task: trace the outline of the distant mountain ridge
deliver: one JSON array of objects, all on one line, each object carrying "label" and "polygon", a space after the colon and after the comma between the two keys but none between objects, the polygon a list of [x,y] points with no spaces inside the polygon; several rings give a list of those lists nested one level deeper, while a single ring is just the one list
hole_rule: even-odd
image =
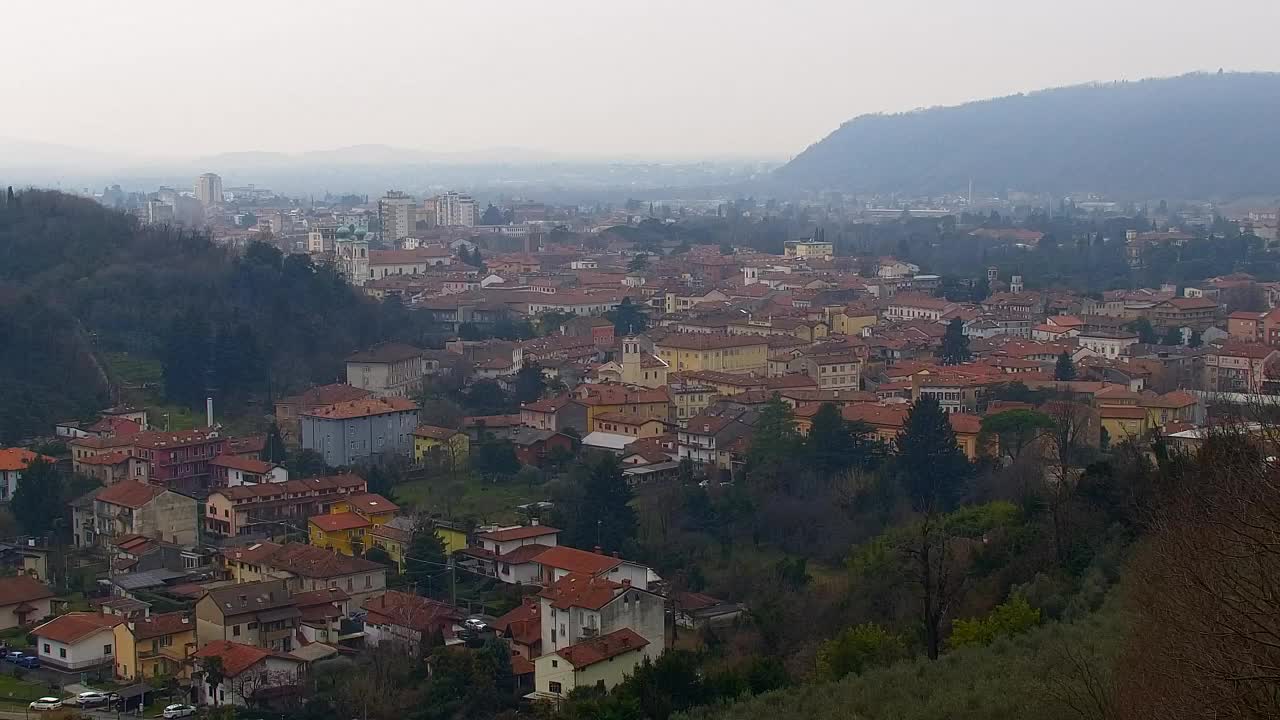
[{"label": "distant mountain ridge", "polygon": [[987,192],[1011,189],[1060,193],[1094,191],[1129,198],[1231,198],[1255,193],[1274,194],[1280,187],[1280,73],[1199,73],[1170,78],[1075,86],[905,113],[864,115],[849,121],[774,172],[776,179],[804,187],[859,192],[899,192],[924,195],[963,191],[971,180]]}]

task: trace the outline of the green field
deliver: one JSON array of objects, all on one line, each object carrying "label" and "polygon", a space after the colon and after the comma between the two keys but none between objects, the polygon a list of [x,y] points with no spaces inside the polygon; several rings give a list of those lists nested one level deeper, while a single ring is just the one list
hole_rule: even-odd
[{"label": "green field", "polygon": [[397,501],[416,510],[457,519],[470,518],[481,524],[492,523],[514,523],[524,520],[523,515],[515,506],[546,499],[543,489],[535,485],[531,492],[527,485],[514,483],[488,483],[473,476],[455,483],[443,478],[431,478],[403,483],[395,486],[394,493]]},{"label": "green field", "polygon": [[43,683],[36,683],[19,680],[8,674],[0,674],[0,702],[26,704],[41,697],[51,694],[61,696],[60,692],[53,691]]}]

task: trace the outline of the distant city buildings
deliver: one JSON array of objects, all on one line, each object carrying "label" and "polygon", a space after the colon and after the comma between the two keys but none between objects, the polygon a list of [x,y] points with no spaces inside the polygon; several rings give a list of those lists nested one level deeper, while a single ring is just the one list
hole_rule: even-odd
[{"label": "distant city buildings", "polygon": [[204,173],[197,178],[195,189],[196,198],[207,208],[223,204],[224,197],[222,180],[219,175],[212,173]]},{"label": "distant city buildings", "polygon": [[416,201],[405,193],[398,191],[388,191],[386,195],[380,199],[378,204],[382,227],[382,237],[384,241],[396,242],[410,236],[415,230],[417,218],[417,212]]},{"label": "distant city buildings", "polygon": [[435,198],[435,206],[436,224],[443,227],[471,227],[476,225],[477,214],[475,202],[471,196],[454,192],[447,192]]}]

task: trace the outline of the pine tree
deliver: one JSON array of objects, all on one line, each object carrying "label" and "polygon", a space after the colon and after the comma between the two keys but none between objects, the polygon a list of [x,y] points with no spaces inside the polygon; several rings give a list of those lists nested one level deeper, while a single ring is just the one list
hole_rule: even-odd
[{"label": "pine tree", "polygon": [[443,589],[445,585],[437,580],[446,572],[446,551],[443,543],[430,523],[424,521],[419,524],[412,533],[410,544],[405,556],[405,565],[404,576],[415,586],[418,593],[425,596],[431,589]]},{"label": "pine tree", "polygon": [[824,403],[814,415],[809,433],[804,443],[812,466],[819,475],[827,477],[848,469],[854,462],[853,454],[854,446],[847,425],[838,408],[833,403]]},{"label": "pine tree", "polygon": [[635,510],[629,505],[633,496],[616,457],[610,455],[590,467],[583,486],[584,490],[573,525],[573,533],[578,547],[590,547],[598,545],[608,551],[619,551],[628,546],[635,538],[637,526]]},{"label": "pine tree", "polygon": [[923,396],[913,404],[903,428],[896,441],[897,453],[897,470],[913,506],[918,512],[943,511],[952,507],[961,494],[971,472],[971,465],[957,444],[955,433],[946,414],[933,397]]},{"label": "pine tree", "polygon": [[288,457],[287,451],[279,426],[276,422],[272,422],[267,435],[265,448],[264,449],[265,461],[272,463],[283,463]]},{"label": "pine tree", "polygon": [[748,466],[753,483],[773,486],[782,478],[785,468],[794,463],[796,451],[801,447],[792,410],[776,393],[762,408],[753,431],[748,452]]},{"label": "pine tree", "polygon": [[964,334],[964,322],[958,317],[952,320],[948,325],[938,354],[944,365],[956,365],[970,360],[969,339]]},{"label": "pine tree", "polygon": [[1077,373],[1071,356],[1065,350],[1058,356],[1055,368],[1055,380],[1062,381],[1071,381],[1076,379]]},{"label": "pine tree", "polygon": [[44,535],[53,530],[54,520],[61,516],[63,505],[63,480],[61,475],[52,464],[39,456],[25,468],[12,499],[11,509],[26,532],[31,535]]}]

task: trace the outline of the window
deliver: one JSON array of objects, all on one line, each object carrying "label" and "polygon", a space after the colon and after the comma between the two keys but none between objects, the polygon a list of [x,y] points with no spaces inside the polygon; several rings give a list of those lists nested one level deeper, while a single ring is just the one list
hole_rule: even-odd
[{"label": "window", "polygon": [[241,630],[240,625],[236,625],[234,626],[233,627],[233,636],[237,637],[241,635]]},{"label": "window", "polygon": [[551,666],[554,668],[558,668],[558,660],[553,659],[551,662]]},{"label": "window", "polygon": [[346,589],[349,591],[353,590],[353,583],[352,578],[347,578],[346,583]]},{"label": "window", "polygon": [[50,646],[48,643],[44,643],[46,644],[43,644],[43,653],[47,655],[48,654],[50,654]]},{"label": "window", "polygon": [[561,683],[557,682],[549,682],[548,688],[550,693],[558,694],[562,694],[562,688]]},{"label": "window", "polygon": [[367,589],[372,588],[372,579],[371,575],[366,575],[364,578],[364,587]]},{"label": "window", "polygon": [[249,630],[253,630],[258,628],[258,623],[256,622],[252,622],[247,624],[247,629]]},{"label": "window", "polygon": [[112,655],[112,644],[104,644],[103,649],[103,655],[106,656]]},{"label": "window", "polygon": [[64,648],[59,648],[59,657],[65,659],[67,656],[66,649]]}]

